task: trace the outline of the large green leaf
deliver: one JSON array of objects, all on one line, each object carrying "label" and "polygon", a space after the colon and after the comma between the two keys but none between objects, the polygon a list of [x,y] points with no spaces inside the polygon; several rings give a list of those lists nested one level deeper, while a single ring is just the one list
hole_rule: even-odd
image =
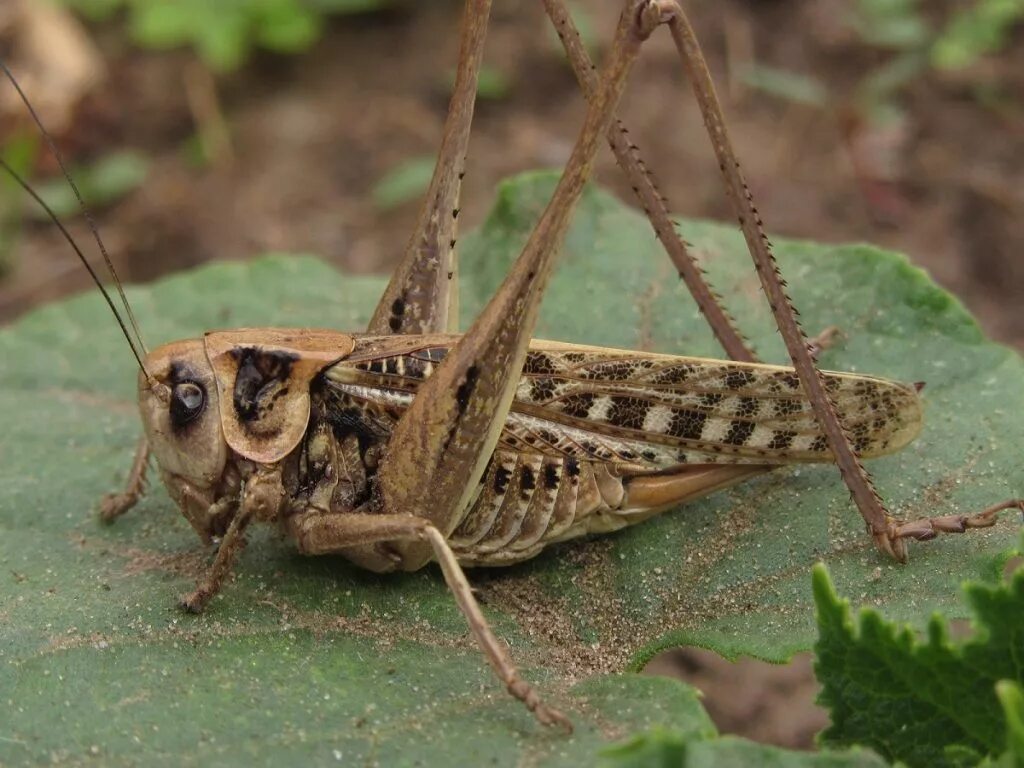
[{"label": "large green leaf", "polygon": [[936,614],[929,624],[927,641],[919,641],[912,631],[885,620],[875,609],[863,608],[855,626],[848,604],[837,596],[824,567],[817,566],[813,576],[820,634],[816,647],[816,675],[823,686],[821,701],[829,707],[832,724],[822,735],[825,742],[834,745],[867,744],[888,758],[914,766],[950,766],[977,763],[983,757],[993,758],[1019,741],[1019,714],[1015,714],[1024,677],[1024,570],[1017,570],[1008,584],[967,583],[963,589],[975,619],[974,636],[962,643],[951,642],[947,620]]},{"label": "large green leaf", "polygon": [[[0,688],[8,705],[0,723],[0,763],[32,762],[49,756],[83,758],[95,745],[107,763],[201,761],[246,762],[249,758],[399,762],[466,762],[492,752],[498,763],[574,764],[592,759],[603,743],[658,724],[693,735],[711,732],[692,691],[674,682],[608,674],[639,664],[659,648],[682,642],[781,661],[815,639],[809,567],[825,559],[840,590],[919,626],[934,609],[958,610],[961,578],[994,579],[1014,542],[1014,523],[914,548],[910,566],[895,566],[874,553],[833,467],[787,469],[610,537],[554,549],[522,567],[470,574],[498,631],[547,697],[571,712],[578,727],[572,740],[540,729],[522,707],[505,695],[466,636],[464,624],[435,569],[384,578],[358,571],[338,558],[303,559],[270,531],[256,535],[238,563],[237,577],[202,617],[181,616],[173,605],[210,559],[159,487],[115,527],[100,526],[94,516],[97,497],[123,480],[139,425],[132,405],[135,374],[130,356],[100,300],[90,295],[40,309],[0,334],[0,405],[5,435],[0,447],[0,564],[7,586],[0,594]],[[899,456],[872,462],[881,489],[904,515],[970,510],[1023,490],[1016,448],[1024,437],[1024,370],[1016,354],[986,341],[960,306],[900,257],[868,248],[779,243],[780,259],[810,329],[838,323],[849,339],[824,356],[825,365],[927,382],[928,425],[921,439]],[[641,216],[592,189],[583,200],[541,317],[538,336],[711,356],[717,350]],[[345,277],[313,258],[268,257],[249,264],[219,264],[128,291],[150,345],[220,327],[275,324],[362,328],[384,280]],[[523,177],[502,187],[495,210],[482,231],[463,242],[464,305],[471,314],[503,274],[553,187],[550,174]],[[712,277],[766,358],[783,359],[738,236],[722,226],[685,224]]]}]

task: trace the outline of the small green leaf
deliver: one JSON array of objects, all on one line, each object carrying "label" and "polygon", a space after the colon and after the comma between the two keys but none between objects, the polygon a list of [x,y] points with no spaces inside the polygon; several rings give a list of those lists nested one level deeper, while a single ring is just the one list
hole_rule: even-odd
[{"label": "small green leaf", "polygon": [[62,0],[65,4],[77,11],[89,19],[96,21],[106,20],[124,5],[125,0]]},{"label": "small green leaf", "polygon": [[228,0],[213,2],[206,0],[60,0],[92,20],[106,19],[122,8],[127,11],[132,39],[140,46],[161,49],[192,46],[208,66],[219,72],[231,71],[242,64],[252,48],[257,45],[282,53],[295,53],[307,50],[319,39],[327,16],[367,12],[387,6],[393,0]]},{"label": "small green leaf", "polygon": [[394,0],[310,0],[309,6],[325,13],[346,14],[353,14],[364,13],[381,9],[386,7],[394,2]]},{"label": "small green leaf", "polygon": [[[126,150],[107,154],[90,165],[71,168],[71,174],[87,206],[95,210],[113,204],[132,192],[144,183],[149,170],[149,158],[138,152]],[[80,206],[72,188],[62,175],[36,185],[36,191],[60,218],[74,216],[80,214]],[[47,215],[33,200],[25,204],[26,216],[41,221],[49,220]]]},{"label": "small green leaf", "polygon": [[386,211],[400,206],[421,196],[428,187],[437,161],[435,155],[423,155],[405,161],[385,174],[374,186],[371,194],[374,205],[379,210]]},{"label": "small green leaf", "polygon": [[[484,101],[496,101],[506,98],[511,88],[511,83],[509,78],[502,69],[483,64],[478,73],[477,99]],[[450,70],[447,75],[446,85],[449,89],[453,88],[456,74],[455,70]]]},{"label": "small green leaf", "polygon": [[810,106],[821,107],[828,103],[828,93],[821,81],[809,75],[763,65],[757,65],[744,68],[740,75],[742,81],[750,87],[785,100]]},{"label": "small green leaf", "polygon": [[1021,736],[1019,724],[1007,719],[1019,716],[1019,685],[1024,679],[1020,655],[1024,645],[1024,570],[1018,570],[1007,585],[966,584],[965,594],[975,616],[974,637],[960,644],[950,642],[946,620],[936,614],[929,625],[927,641],[919,640],[911,629],[886,621],[873,609],[863,609],[855,628],[847,602],[839,599],[822,564],[814,570],[814,588],[820,634],[817,646],[816,672],[823,687],[821,700],[831,711],[832,724],[823,734],[824,743],[839,745],[864,744],[872,747],[891,760],[900,760],[911,766],[937,766],[976,763],[982,756],[995,757]]},{"label": "small green leaf", "polygon": [[919,0],[856,0],[856,12],[852,18],[853,26],[865,42],[875,46],[900,50],[920,49],[927,42],[930,32],[925,18],[921,13]]},{"label": "small green leaf", "polygon": [[182,45],[191,39],[194,22],[194,12],[202,9],[195,9],[193,0],[189,0],[182,6],[171,0],[153,0],[149,2],[135,2],[130,5],[131,11],[130,21],[132,38],[142,46],[163,49]]},{"label": "small green leaf", "polygon": [[734,737],[714,738],[693,737],[672,729],[655,728],[605,750],[598,764],[599,768],[722,768],[726,766],[758,766],[762,768],[882,768],[887,764],[874,753],[863,749],[853,749],[839,752],[825,751],[817,753],[799,752],[765,745]]},{"label": "small green leaf", "polygon": [[283,53],[301,52],[309,48],[320,36],[322,29],[322,17],[292,0],[278,0],[267,4],[261,10],[256,23],[256,36],[259,44],[271,50]]},{"label": "small green leaf", "polygon": [[936,67],[946,69],[961,69],[969,66],[984,54],[996,52],[1004,47],[1009,40],[1014,26],[1024,20],[1024,0],[976,0],[970,6],[959,11],[932,46],[931,59]]},{"label": "small green leaf", "polygon": [[599,768],[674,768],[685,765],[687,739],[685,735],[669,728],[656,728],[636,735],[622,743],[610,747],[602,752],[601,759],[598,764]]},{"label": "small green leaf", "polygon": [[1004,758],[1006,763],[1017,768],[1024,768],[1024,688],[1019,683],[1008,680],[1003,680],[996,684],[996,692],[1002,706],[1007,725],[1007,752]]}]

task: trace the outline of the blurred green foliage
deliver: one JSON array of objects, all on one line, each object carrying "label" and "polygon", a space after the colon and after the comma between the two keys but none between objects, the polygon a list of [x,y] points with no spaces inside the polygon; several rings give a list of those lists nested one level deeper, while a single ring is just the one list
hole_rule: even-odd
[{"label": "blurred green foliage", "polygon": [[[150,161],[143,153],[130,150],[114,151],[89,164],[77,166],[69,169],[84,202],[91,209],[95,210],[115,203],[142,185],[148,173]],[[80,211],[80,205],[63,174],[34,185],[36,191],[59,218],[76,216]],[[42,221],[49,220],[48,214],[41,208],[33,203],[25,208],[24,214],[27,218]]]},{"label": "blurred green foliage", "polygon": [[[889,54],[861,78],[855,99],[859,113],[873,125],[900,118],[899,95],[913,82],[933,70],[950,71],[968,69],[986,55],[996,55],[1004,51],[1011,42],[1014,26],[1024,20],[1024,0],[974,0],[958,4],[957,9],[940,23],[926,11],[926,3],[921,0],[856,0],[851,6],[845,21],[863,45]],[[812,75],[756,64],[740,74],[746,85],[787,101],[825,108],[829,106],[827,90],[822,82]],[[980,100],[998,102],[1000,84],[991,82],[976,85],[974,96]]]},{"label": "blurred green foliage", "polygon": [[120,12],[125,14],[132,39],[142,47],[162,49],[191,46],[205,63],[217,72],[225,72],[238,68],[256,47],[283,53],[294,53],[306,50],[320,37],[326,16],[333,14],[351,14],[376,10],[389,4],[390,0],[215,0],[62,0],[65,4],[93,20],[105,20]]},{"label": "blurred green foliage", "polygon": [[381,211],[391,210],[420,197],[428,188],[436,162],[436,156],[432,154],[414,157],[404,161],[381,177],[374,186],[371,194],[374,206]]},{"label": "blurred green foliage", "polygon": [[[107,154],[86,165],[73,166],[69,170],[86,205],[94,211],[117,202],[142,185],[148,173],[150,162],[145,155],[130,149]],[[15,134],[0,147],[0,157],[22,178],[29,184],[59,219],[68,219],[80,214],[81,208],[77,198],[62,174],[43,181],[36,181],[31,178],[41,148],[40,139],[33,133]],[[2,174],[0,178],[0,277],[11,268],[11,254],[20,237],[24,223],[28,221],[50,221],[47,212],[27,195],[18,183],[8,175]]]},{"label": "blurred green foliage", "polygon": [[921,65],[950,70],[968,68],[984,55],[998,53],[1009,43],[1012,27],[1024,19],[1024,0],[977,0],[959,4],[957,10],[939,28],[933,27],[925,13],[925,4],[919,0],[857,0],[856,11],[849,21],[864,42],[874,46],[922,56]]},{"label": "blurred green foliage", "polygon": [[934,66],[945,69],[956,69],[968,66],[982,55],[1001,50],[1008,44],[1012,27],[1024,19],[1024,0],[978,0],[973,5],[958,12],[931,48],[931,60]]},{"label": "blurred green foliage", "polygon": [[[976,0],[960,4],[956,11],[939,25],[932,23],[921,0],[857,0],[855,12],[849,22],[862,40],[871,46],[890,50],[894,55],[863,78],[858,99],[863,113],[874,123],[900,111],[896,103],[898,94],[909,84],[931,70],[961,70],[969,68],[985,55],[999,54],[1009,44],[1012,26],[1024,18],[1024,0]],[[988,96],[998,84],[988,83]],[[976,95],[980,98],[986,94],[979,90]]]},{"label": "blurred green foliage", "polygon": [[[20,221],[21,204],[25,195],[19,184],[6,173],[0,176],[0,278],[11,268],[11,254],[21,232]],[[34,134],[16,133],[0,147],[0,158],[16,173],[23,178],[27,177],[35,161],[40,143]]]}]

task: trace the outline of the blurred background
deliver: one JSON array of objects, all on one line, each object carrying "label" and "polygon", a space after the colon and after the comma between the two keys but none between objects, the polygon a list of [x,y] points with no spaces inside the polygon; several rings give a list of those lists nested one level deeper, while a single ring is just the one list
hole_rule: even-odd
[{"label": "blurred background", "polygon": [[[432,169],[454,70],[461,2],[439,0],[0,0],[0,50],[68,158],[124,280],[138,283],[212,259],[245,259],[273,250],[315,253],[351,272],[386,273],[400,256]],[[968,304],[991,336],[1024,350],[1024,68],[1024,0],[695,0],[687,5],[711,63],[740,157],[767,228],[776,235],[828,241],[867,241],[904,252]],[[462,227],[480,224],[500,178],[521,170],[562,165],[583,115],[583,101],[537,0],[495,0],[463,195]],[[676,214],[731,220],[716,165],[667,36],[659,34],[644,51],[620,112]],[[789,746],[807,747],[825,719],[812,705],[815,687],[806,657],[783,669],[748,662],[732,666],[700,651],[686,650],[658,658],[655,669],[686,677],[706,691],[708,707],[722,729]],[[12,182],[0,178],[0,324],[36,305],[88,287],[87,277],[56,230]],[[0,155],[27,177],[84,244],[87,235],[73,199],[9,85],[0,88]],[[622,7],[618,0],[575,0],[570,4],[592,53],[600,55]],[[631,195],[606,152],[598,164],[598,180],[632,204]]]}]

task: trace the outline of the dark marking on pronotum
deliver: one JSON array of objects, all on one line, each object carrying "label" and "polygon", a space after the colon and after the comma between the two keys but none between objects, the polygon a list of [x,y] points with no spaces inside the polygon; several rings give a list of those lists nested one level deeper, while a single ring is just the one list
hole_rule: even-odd
[{"label": "dark marking on pronotum", "polygon": [[299,359],[297,354],[280,351],[264,351],[254,347],[239,347],[232,350],[231,355],[238,363],[233,394],[233,403],[238,416],[244,423],[264,417],[273,405],[289,378],[294,363]]}]

